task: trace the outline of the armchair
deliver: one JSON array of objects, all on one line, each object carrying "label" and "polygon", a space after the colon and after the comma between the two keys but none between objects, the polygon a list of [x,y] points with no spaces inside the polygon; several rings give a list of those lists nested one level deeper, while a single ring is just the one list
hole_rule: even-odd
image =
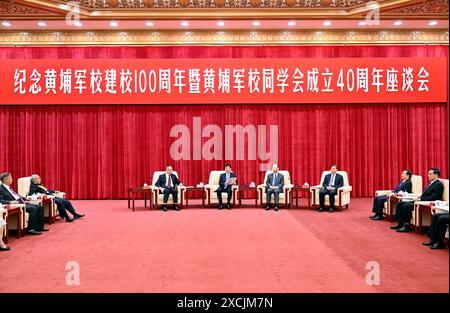
[{"label": "armchair", "polygon": [[[418,206],[421,204],[427,204],[431,202],[429,201],[416,201],[414,204],[414,209],[412,221],[412,225],[416,226],[417,228],[418,224]],[[449,180],[447,179],[438,179],[443,183],[444,189],[441,201],[445,201],[448,202],[449,200]],[[422,211],[422,226],[426,227],[431,225],[431,223],[432,215],[427,211]]]},{"label": "armchair", "polygon": [[[286,209],[289,205],[290,203],[291,189],[293,188],[293,184],[291,184],[290,174],[289,171],[285,170],[279,170],[278,173],[282,174],[284,178],[284,180],[283,193],[279,193],[279,199],[281,205],[282,203]],[[270,170],[266,172],[264,178],[263,183],[257,186],[259,203],[263,206],[267,205],[266,204],[266,186],[265,184],[267,180],[268,175],[269,175],[273,172]],[[271,200],[273,204],[274,199],[272,197]]]},{"label": "armchair", "polygon": [[[205,189],[206,199],[209,207],[213,204],[217,204],[219,203],[216,191],[219,187],[219,183],[220,175],[224,173],[225,173],[225,171],[219,170],[214,170],[210,172],[210,174],[208,184],[207,183],[204,187]],[[238,187],[239,186],[236,185],[232,186],[232,197],[233,205],[235,205],[236,197],[238,191]],[[222,193],[222,203],[226,203],[227,199],[227,195],[226,193]]]},{"label": "armchair", "polygon": [[[347,172],[345,171],[337,171],[337,173],[343,176],[344,186],[338,189],[337,200],[336,202],[338,210],[341,210],[345,208],[348,209],[350,202],[352,188],[349,184]],[[326,175],[331,173],[328,171],[324,171],[321,176],[319,185],[311,186],[310,188],[312,200],[312,205],[315,210],[319,204],[319,193],[322,187],[322,185]],[[327,194],[325,197],[325,206],[329,206],[329,198]]]},{"label": "armchair", "polygon": [[[152,191],[152,206],[157,209],[159,205],[162,205],[163,201],[163,194],[159,194],[159,188],[155,185],[160,175],[165,173],[165,171],[155,171],[153,174],[152,181],[152,185],[151,183],[150,188]],[[184,195],[186,188],[185,186],[178,185],[177,188],[178,192],[178,196],[177,203],[178,205],[182,206],[184,197]],[[168,202],[168,204],[174,204],[173,201],[172,197],[170,195]],[[179,177],[176,171],[173,171],[173,174],[177,177]]]}]

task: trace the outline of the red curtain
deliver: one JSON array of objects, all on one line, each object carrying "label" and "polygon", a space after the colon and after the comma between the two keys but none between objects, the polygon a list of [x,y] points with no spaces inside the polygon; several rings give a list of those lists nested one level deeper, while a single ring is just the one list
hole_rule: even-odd
[{"label": "red curtain", "polygon": [[[153,171],[161,169],[168,163],[173,164],[185,185],[207,182],[210,170],[221,169],[226,161],[231,163],[241,183],[261,182],[263,175],[259,170],[260,160],[187,160],[173,161],[170,154],[170,148],[175,139],[169,136],[172,126],[181,124],[192,127],[194,117],[201,117],[203,127],[213,123],[223,130],[226,125],[278,125],[278,161],[280,168],[289,170],[294,184],[317,183],[323,170],[328,169],[330,163],[337,163],[340,169],[347,171],[355,196],[372,196],[375,189],[390,188],[396,183],[403,168],[409,168],[425,178],[427,167],[434,166],[441,168],[444,177],[448,177],[448,122],[448,103],[384,104],[348,104],[280,105],[273,99],[274,104],[234,105],[144,105],[100,106],[96,105],[74,106],[51,105],[43,106],[0,106],[0,171],[11,171],[16,178],[39,172],[49,187],[66,191],[71,198],[86,199],[125,198],[128,187],[150,182]],[[448,46],[331,46],[191,47],[187,46],[163,47],[0,47],[0,59],[48,58],[136,58],[295,57],[448,57]]]}]

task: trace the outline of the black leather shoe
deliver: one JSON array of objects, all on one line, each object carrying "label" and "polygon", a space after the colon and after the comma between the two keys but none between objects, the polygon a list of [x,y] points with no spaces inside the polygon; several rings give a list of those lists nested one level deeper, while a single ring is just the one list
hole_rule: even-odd
[{"label": "black leather shoe", "polygon": [[76,219],[82,218],[86,216],[83,214],[77,214],[73,217]]},{"label": "black leather shoe", "polygon": [[174,208],[174,210],[179,211],[180,211],[180,208],[179,207],[175,205]]},{"label": "black leather shoe", "polygon": [[384,217],[382,216],[377,216],[373,218],[371,219],[373,220],[384,220]]},{"label": "black leather shoe", "polygon": [[167,212],[167,206],[164,205],[162,209],[163,209],[164,212]]},{"label": "black leather shoe", "polygon": [[0,246],[0,251],[10,251],[11,250],[10,247],[6,246],[5,248],[1,247]]},{"label": "black leather shoe", "polygon": [[396,224],[396,225],[389,227],[394,230],[399,229],[403,227],[404,226],[400,224]]},{"label": "black leather shoe", "polygon": [[37,231],[33,230],[30,230],[26,231],[26,234],[31,235],[41,235],[41,233]]},{"label": "black leather shoe", "polygon": [[432,240],[428,240],[430,241],[423,242],[423,245],[428,246],[432,246],[436,243]]},{"label": "black leather shoe", "polygon": [[379,216],[376,214],[375,215],[368,217],[371,219],[373,219]]},{"label": "black leather shoe", "polygon": [[320,207],[322,208],[318,208],[320,209],[317,211],[322,212],[324,211],[324,208]]},{"label": "black leather shoe", "polygon": [[38,232],[46,232],[50,230],[48,229],[43,228],[41,229],[37,229]]},{"label": "black leather shoe", "polygon": [[334,208],[329,208],[329,212],[331,213],[334,212]]},{"label": "black leather shoe", "polygon": [[267,205],[265,209],[266,211],[270,210],[270,207],[268,206]]},{"label": "black leather shoe", "polygon": [[439,243],[436,243],[431,246],[430,245],[430,249],[443,249],[445,248],[445,244],[441,243],[437,242]]},{"label": "black leather shoe", "polygon": [[397,232],[411,232],[412,230],[413,229],[409,226],[405,225],[405,226],[399,229],[397,229]]},{"label": "black leather shoe", "polygon": [[276,205],[274,209],[276,210],[274,211],[278,211],[278,207]]},{"label": "black leather shoe", "polygon": [[228,210],[232,209],[231,208],[230,204],[228,204],[227,207]]},{"label": "black leather shoe", "polygon": [[75,219],[76,218],[66,218],[66,222],[73,222]]},{"label": "black leather shoe", "polygon": [[219,205],[219,208],[217,209],[222,210],[223,209],[223,205]]}]

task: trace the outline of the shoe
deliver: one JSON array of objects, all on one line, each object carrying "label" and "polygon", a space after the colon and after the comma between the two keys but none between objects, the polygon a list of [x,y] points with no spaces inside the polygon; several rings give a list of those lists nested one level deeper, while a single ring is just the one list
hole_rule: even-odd
[{"label": "shoe", "polygon": [[371,219],[377,218],[378,216],[376,213],[375,215],[368,217]]},{"label": "shoe", "polygon": [[423,242],[423,245],[428,246],[432,246],[436,243],[432,240],[428,240],[430,241]]},{"label": "shoe", "polygon": [[174,210],[179,211],[180,211],[180,208],[179,207],[175,205],[174,208]]},{"label": "shoe", "polygon": [[230,204],[228,204],[227,207],[228,210],[232,209],[231,208]]},{"label": "shoe", "polygon": [[77,219],[85,217],[85,215],[83,214],[76,214],[74,217],[74,219]]},{"label": "shoe", "polygon": [[333,213],[334,212],[334,208],[329,208],[329,213]]},{"label": "shoe", "polygon": [[66,222],[72,222],[77,218],[68,218],[70,217],[66,218]]},{"label": "shoe", "polygon": [[165,204],[162,209],[163,209],[164,212],[167,212],[167,207]]},{"label": "shoe", "polygon": [[0,251],[10,251],[11,250],[10,247],[6,246],[5,248],[1,247],[0,246]]},{"label": "shoe", "polygon": [[389,227],[394,230],[402,228],[403,226],[403,225],[399,223],[394,226]]},{"label": "shoe", "polygon": [[373,218],[371,219],[373,220],[384,220],[384,217],[382,216],[377,216]]},{"label": "shoe", "polygon": [[322,212],[324,211],[324,208],[320,207],[322,208],[318,208],[320,209],[317,211]]},{"label": "shoe", "polygon": [[412,228],[410,226],[406,225],[405,226],[401,227],[403,228],[397,229],[397,232],[411,232],[412,230]]},{"label": "shoe", "polygon": [[41,235],[41,233],[37,231],[33,230],[29,230],[25,232],[29,235]]},{"label": "shoe", "polygon": [[430,249],[443,249],[445,248],[445,244],[441,243],[437,242],[439,243],[436,243],[431,246],[430,245]]},{"label": "shoe", "polygon": [[265,209],[266,211],[270,210],[270,207],[268,206],[267,205]]},{"label": "shoe", "polygon": [[223,209],[223,205],[219,205],[219,208],[217,209],[222,210]]},{"label": "shoe", "polygon": [[274,211],[278,211],[278,207],[276,205],[274,209],[276,210]]},{"label": "shoe", "polygon": [[37,229],[38,232],[46,232],[50,230],[48,229],[43,228],[41,229]]}]

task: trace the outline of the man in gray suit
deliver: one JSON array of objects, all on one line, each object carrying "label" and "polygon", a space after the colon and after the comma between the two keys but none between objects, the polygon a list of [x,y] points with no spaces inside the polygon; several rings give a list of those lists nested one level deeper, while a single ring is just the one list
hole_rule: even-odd
[{"label": "man in gray suit", "polygon": [[282,174],[278,173],[278,167],[276,163],[272,167],[272,173],[267,176],[266,185],[266,209],[264,210],[270,210],[270,202],[272,194],[274,195],[275,211],[278,211],[279,195],[281,193],[283,193],[284,181],[284,177]]}]

